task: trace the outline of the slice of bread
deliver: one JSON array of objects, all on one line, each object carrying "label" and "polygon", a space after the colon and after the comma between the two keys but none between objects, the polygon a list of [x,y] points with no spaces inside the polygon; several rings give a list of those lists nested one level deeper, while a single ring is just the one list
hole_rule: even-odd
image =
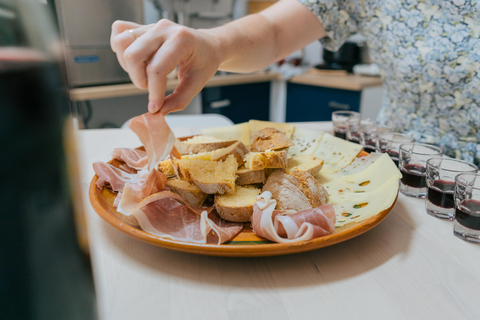
[{"label": "slice of bread", "polygon": [[166,181],[165,185],[169,188],[174,192],[180,195],[189,205],[193,206],[198,207],[202,206],[207,196],[207,194],[200,190],[196,185],[191,183],[188,181],[177,178],[173,178]]},{"label": "slice of bread", "polygon": [[261,183],[263,184],[266,180],[265,171],[264,169],[254,170],[248,169],[242,166],[238,169],[236,173],[237,177],[236,184],[239,185],[248,185]]},{"label": "slice of bread", "polygon": [[262,192],[269,191],[272,193],[272,197],[277,201],[276,209],[283,210],[291,210],[300,211],[312,208],[312,206],[300,187],[298,181],[294,177],[283,172],[283,170],[276,170],[272,173],[271,173],[262,189]]},{"label": "slice of bread", "polygon": [[286,172],[290,174],[293,170],[307,172],[313,175],[317,175],[323,166],[325,160],[318,159],[312,155],[299,155],[288,158]]},{"label": "slice of bread", "polygon": [[176,139],[175,146],[179,152],[183,155],[202,153],[216,150],[221,148],[225,148],[231,145],[238,140],[222,140],[214,137],[204,136],[195,136],[185,140]]},{"label": "slice of bread", "polygon": [[253,213],[253,205],[257,200],[257,196],[261,193],[261,189],[250,186],[243,187],[241,186],[236,186],[235,192],[231,194],[219,195],[215,195],[215,205],[218,215],[224,220],[236,222],[248,222]]},{"label": "slice of bread", "polygon": [[258,152],[269,150],[275,150],[287,148],[294,145],[290,139],[286,137],[286,135],[280,130],[276,128],[271,127],[267,127],[257,132],[253,138],[253,141],[251,147],[251,151]]},{"label": "slice of bread", "polygon": [[299,186],[303,193],[308,199],[313,208],[327,203],[329,199],[328,191],[309,173],[304,171],[299,171],[295,170],[290,173],[297,181]]},{"label": "slice of bread", "polygon": [[256,170],[268,168],[287,168],[287,150],[279,150],[276,151],[268,150],[261,152],[249,152],[245,157],[245,168],[253,170]]},{"label": "slice of bread", "polygon": [[216,194],[233,193],[235,189],[236,172],[238,167],[237,162],[234,155],[229,155],[225,161],[211,161],[187,159],[172,159],[172,163],[179,178],[190,181],[196,185],[199,189],[208,194]]},{"label": "slice of bread", "polygon": [[212,151],[211,156],[211,160],[216,161],[222,161],[226,159],[229,155],[233,155],[236,159],[239,166],[243,164],[244,162],[244,157],[248,152],[248,151],[244,144],[240,141],[236,141],[236,142],[229,146],[228,147]]},{"label": "slice of bread", "polygon": [[[171,159],[167,159],[163,161],[162,161],[158,164],[157,169],[162,172],[168,176],[176,175],[174,167]],[[211,152],[207,152],[203,153],[199,153],[191,155],[182,155],[181,159],[188,159],[207,160],[211,160],[212,154]]]}]

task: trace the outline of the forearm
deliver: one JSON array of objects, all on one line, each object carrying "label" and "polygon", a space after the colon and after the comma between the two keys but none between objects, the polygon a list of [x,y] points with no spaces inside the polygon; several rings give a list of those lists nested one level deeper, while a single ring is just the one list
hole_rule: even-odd
[{"label": "forearm", "polygon": [[224,26],[204,31],[212,36],[215,40],[217,49],[221,57],[220,70],[236,72],[249,72],[261,69],[281,59],[315,40],[325,36],[325,31],[314,15],[306,8],[295,0],[283,0],[258,14],[250,15],[232,22]]}]

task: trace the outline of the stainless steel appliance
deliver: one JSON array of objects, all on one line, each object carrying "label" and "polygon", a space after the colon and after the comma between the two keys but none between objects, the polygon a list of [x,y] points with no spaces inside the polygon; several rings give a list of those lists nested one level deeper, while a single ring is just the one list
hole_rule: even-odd
[{"label": "stainless steel appliance", "polygon": [[143,0],[54,0],[61,35],[65,45],[65,56],[68,80],[71,87],[121,83],[130,81],[127,73],[123,71],[110,47],[110,35],[112,23],[116,20],[126,20],[144,24],[144,5]]}]

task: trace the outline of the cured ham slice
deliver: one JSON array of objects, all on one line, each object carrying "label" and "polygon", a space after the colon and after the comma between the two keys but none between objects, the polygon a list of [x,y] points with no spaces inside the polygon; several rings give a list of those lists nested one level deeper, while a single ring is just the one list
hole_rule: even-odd
[{"label": "cured ham slice", "polygon": [[108,183],[113,191],[122,193],[126,183],[132,180],[136,175],[136,174],[129,173],[122,170],[113,166],[113,165],[102,162],[93,163],[93,168],[95,172],[98,177],[96,184],[99,189],[103,189],[104,186]]},{"label": "cured ham slice", "polygon": [[336,216],[333,205],[328,204],[294,213],[286,211],[275,210],[276,204],[276,200],[272,198],[272,194],[267,190],[259,196],[259,200],[254,205],[254,211],[251,219],[253,230],[256,235],[278,243],[284,243],[296,241],[305,241],[334,233]]},{"label": "cured ham slice", "polygon": [[117,211],[127,216],[133,213],[140,201],[149,196],[160,191],[164,186],[165,181],[167,180],[167,176],[163,173],[154,169],[149,172],[147,171],[140,171],[130,182],[126,183],[119,203],[117,207]]},{"label": "cured ham slice", "polygon": [[147,113],[131,119],[128,125],[130,129],[136,133],[146,150],[148,161],[148,170],[150,171],[155,168],[160,161],[166,159],[170,154],[175,142],[175,138],[164,118],[164,116],[158,113],[156,114]]},{"label": "cured ham slice", "polygon": [[240,232],[244,224],[224,221],[219,218],[215,211],[210,208],[206,210],[203,208],[194,208],[185,203],[183,199],[178,194],[168,191],[163,191],[148,197],[140,202],[134,214],[142,230],[152,234],[171,239],[189,242],[197,243],[220,244],[230,239]]},{"label": "cured ham slice", "polygon": [[127,166],[139,171],[147,169],[148,165],[148,160],[146,151],[137,149],[129,148],[115,148],[112,154],[112,158],[124,161]]}]

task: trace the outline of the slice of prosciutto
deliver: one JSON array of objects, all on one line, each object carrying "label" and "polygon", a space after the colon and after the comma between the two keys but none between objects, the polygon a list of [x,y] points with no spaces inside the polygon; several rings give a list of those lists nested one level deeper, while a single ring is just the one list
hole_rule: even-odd
[{"label": "slice of prosciutto", "polygon": [[93,168],[95,172],[98,177],[96,184],[99,189],[103,189],[106,184],[109,184],[111,189],[116,192],[123,192],[125,184],[132,180],[136,175],[122,170],[110,164],[107,164],[103,162],[97,162],[93,164]]},{"label": "slice of prosciutto", "polygon": [[147,169],[148,165],[148,160],[146,151],[137,149],[129,148],[115,148],[112,154],[112,158],[123,161],[129,167],[139,171]]},{"label": "slice of prosciutto", "polygon": [[197,243],[220,244],[232,238],[242,230],[244,224],[229,222],[220,219],[215,210],[202,208],[195,208],[188,205],[178,194],[168,191],[162,191],[146,198],[140,202],[134,214],[142,230],[152,234],[166,238],[183,241]]},{"label": "slice of prosciutto", "polygon": [[175,142],[175,137],[166,122],[163,115],[159,113],[154,114],[150,113],[146,113],[131,119],[128,125],[130,129],[136,133],[145,148],[148,160],[148,170],[150,171],[155,168],[159,162],[167,158],[171,152]]},{"label": "slice of prosciutto", "polygon": [[334,233],[336,217],[333,205],[327,204],[317,207],[293,213],[292,211],[283,211],[275,210],[276,200],[272,198],[272,194],[267,190],[258,197],[258,201],[253,205],[254,211],[251,219],[253,231],[256,235],[278,243],[285,243],[297,241],[304,241],[328,235]]},{"label": "slice of prosciutto", "polygon": [[164,186],[165,181],[167,180],[167,176],[163,173],[155,169],[150,171],[140,171],[130,182],[126,183],[118,205],[116,209],[119,212],[125,215],[130,215],[134,212],[141,200],[145,199],[147,197],[160,191]]}]

